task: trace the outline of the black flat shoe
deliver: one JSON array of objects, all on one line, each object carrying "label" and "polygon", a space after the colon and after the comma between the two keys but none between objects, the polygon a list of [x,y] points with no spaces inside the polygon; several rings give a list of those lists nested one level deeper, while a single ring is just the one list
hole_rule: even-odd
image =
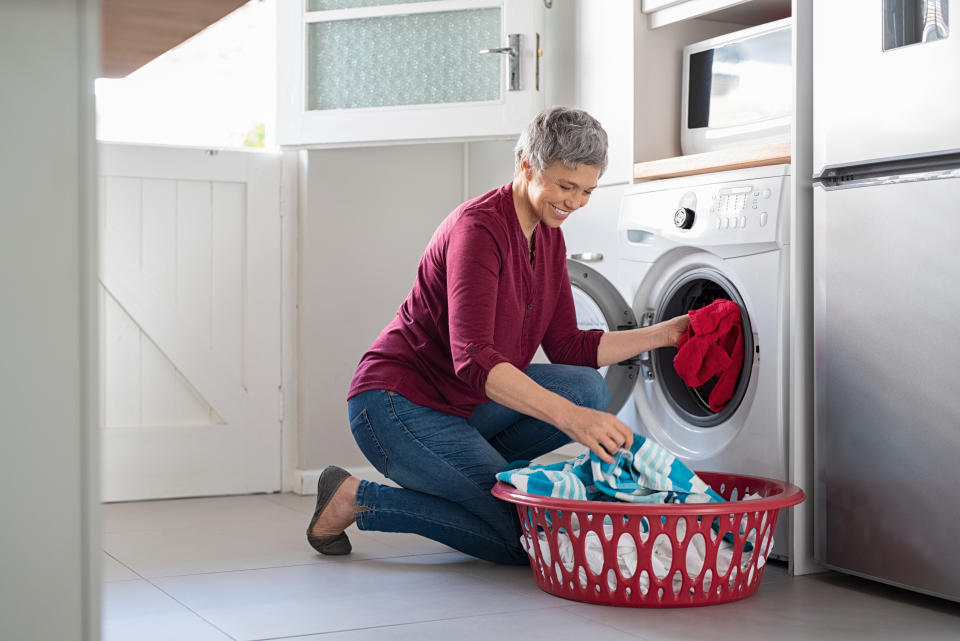
[{"label": "black flat shoe", "polygon": [[307,529],[307,539],[310,545],[318,552],[325,555],[345,555],[351,552],[352,546],[345,532],[334,535],[324,536],[314,536],[310,534],[316,522],[344,480],[350,476],[348,472],[336,466],[328,466],[321,474],[318,481],[317,501],[315,511]]}]

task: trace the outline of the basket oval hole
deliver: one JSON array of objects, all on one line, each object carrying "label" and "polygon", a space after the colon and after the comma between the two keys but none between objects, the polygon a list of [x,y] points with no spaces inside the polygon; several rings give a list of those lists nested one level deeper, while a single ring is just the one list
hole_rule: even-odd
[{"label": "basket oval hole", "polygon": [[570,537],[565,528],[559,528],[557,540],[558,548],[560,551],[560,561],[568,572],[572,571],[573,567],[573,545]]},{"label": "basket oval hole", "polygon": [[746,571],[747,567],[751,564],[754,554],[757,549],[756,543],[756,529],[750,531],[746,538],[747,543],[748,542],[752,544],[748,546],[745,545],[741,557],[741,570]]},{"label": "basket oval hole", "polygon": [[713,574],[712,570],[708,568],[704,573],[703,584],[703,592],[708,593],[712,584]]},{"label": "basket oval hole", "polygon": [[551,557],[548,537],[547,536],[542,526],[538,524],[537,527],[537,535],[538,545],[544,562],[549,565],[551,561]]},{"label": "basket oval hole", "polygon": [[586,560],[591,573],[595,576],[599,576],[601,572],[604,562],[604,551],[599,535],[593,530],[589,530],[584,537],[584,545],[586,556]]},{"label": "basket oval hole", "polygon": [[688,575],[691,579],[695,579],[703,569],[705,556],[706,547],[704,538],[701,533],[696,533],[690,539],[687,544],[686,553],[686,570]]},{"label": "basket oval hole", "polygon": [[732,559],[732,555],[729,549],[725,550],[723,544],[718,547],[716,558],[716,569],[718,577],[726,575],[730,567]]},{"label": "basket oval hole", "polygon": [[671,539],[667,534],[661,533],[656,537],[651,551],[650,566],[658,579],[663,579],[668,575],[672,562],[672,554],[673,552]]},{"label": "basket oval hole", "polygon": [[612,518],[608,515],[603,518],[602,526],[604,538],[608,541],[612,541],[614,529],[613,524]]},{"label": "basket oval hole", "polygon": [[650,529],[649,523],[646,517],[642,517],[638,523],[638,531],[637,533],[642,543],[645,543],[649,537]]},{"label": "basket oval hole", "polygon": [[622,575],[626,578],[631,578],[636,571],[637,565],[637,549],[636,542],[629,533],[625,532],[620,535],[617,544],[618,563]]}]

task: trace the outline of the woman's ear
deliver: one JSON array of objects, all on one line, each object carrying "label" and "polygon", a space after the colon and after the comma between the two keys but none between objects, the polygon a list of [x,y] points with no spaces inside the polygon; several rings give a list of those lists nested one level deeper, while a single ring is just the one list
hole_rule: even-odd
[{"label": "woman's ear", "polygon": [[533,180],[534,175],[534,171],[531,165],[525,157],[520,159],[520,172],[528,182]]}]

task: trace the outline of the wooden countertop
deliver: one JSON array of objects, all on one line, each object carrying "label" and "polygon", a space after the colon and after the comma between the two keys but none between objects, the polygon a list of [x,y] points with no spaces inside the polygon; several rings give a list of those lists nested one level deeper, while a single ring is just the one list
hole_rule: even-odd
[{"label": "wooden countertop", "polygon": [[777,164],[785,164],[791,162],[791,146],[789,142],[746,147],[689,155],[638,163],[634,167],[634,178],[638,180],[651,180],[754,167]]}]

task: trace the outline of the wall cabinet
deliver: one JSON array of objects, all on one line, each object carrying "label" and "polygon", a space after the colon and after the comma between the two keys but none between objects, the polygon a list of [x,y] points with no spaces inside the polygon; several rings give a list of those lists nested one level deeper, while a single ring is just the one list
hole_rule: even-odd
[{"label": "wall cabinet", "polygon": [[277,3],[278,55],[278,142],[285,146],[340,146],[420,140],[478,139],[517,135],[544,103],[540,80],[542,59],[538,54],[545,5],[527,0],[311,0],[304,3],[291,0]]},{"label": "wall cabinet", "polygon": [[693,18],[708,17],[715,20],[729,22],[747,22],[755,24],[772,21],[791,15],[791,0],[642,0],[641,10],[649,16],[650,26],[656,28]]}]

